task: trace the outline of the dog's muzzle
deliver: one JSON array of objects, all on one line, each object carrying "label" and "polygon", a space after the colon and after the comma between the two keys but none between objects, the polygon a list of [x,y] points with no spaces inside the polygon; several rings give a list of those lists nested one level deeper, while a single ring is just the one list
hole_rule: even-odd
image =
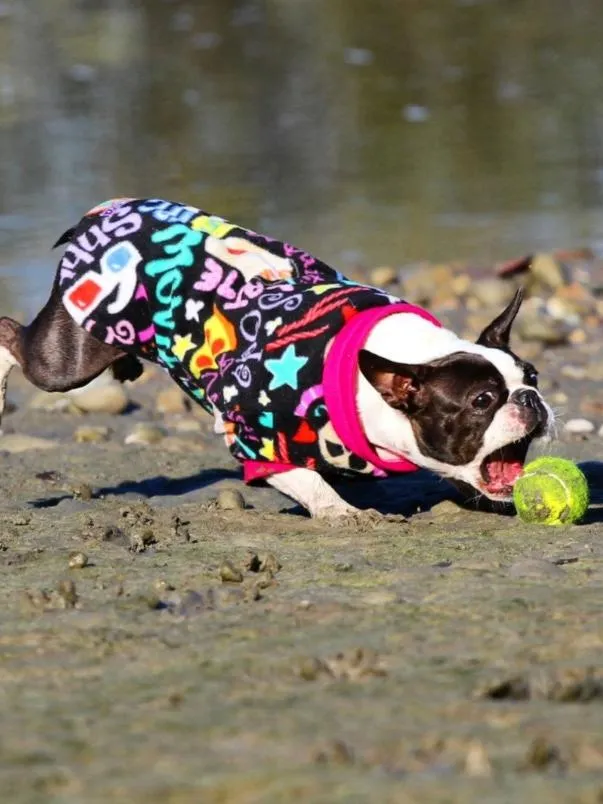
[{"label": "dog's muzzle", "polygon": [[539,393],[534,388],[518,388],[509,396],[509,402],[513,403],[524,410],[525,421],[529,434],[535,437],[539,437],[543,435],[548,431],[549,423],[549,413]]}]

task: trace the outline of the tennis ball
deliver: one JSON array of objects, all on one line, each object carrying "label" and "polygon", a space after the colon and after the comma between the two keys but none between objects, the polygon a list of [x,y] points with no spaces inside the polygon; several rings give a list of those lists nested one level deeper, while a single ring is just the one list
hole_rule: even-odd
[{"label": "tennis ball", "polygon": [[587,480],[581,470],[572,461],[556,457],[541,457],[526,465],[523,472],[514,484],[513,497],[518,514],[523,522],[551,525],[564,525],[578,522],[585,515],[589,502],[589,492]]}]

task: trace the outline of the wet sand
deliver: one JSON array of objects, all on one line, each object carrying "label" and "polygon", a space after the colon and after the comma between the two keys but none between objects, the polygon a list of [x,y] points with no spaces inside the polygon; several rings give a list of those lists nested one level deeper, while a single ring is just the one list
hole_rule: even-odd
[{"label": "wet sand", "polygon": [[[339,490],[362,506],[406,513],[408,522],[384,520],[364,526],[312,521],[288,500],[269,488],[243,488],[238,468],[202,416],[160,417],[167,438],[146,447],[122,443],[137,422],[157,420],[152,401],[167,380],[156,376],[131,388],[132,410],[121,416],[30,410],[31,389],[17,377],[10,389],[18,408],[4,419],[6,445],[25,435],[50,440],[57,446],[2,454],[1,550],[3,730],[0,781],[5,801],[17,802],[223,802],[352,801],[415,802],[600,801],[603,795],[602,534],[603,469],[599,437],[564,437],[553,450],[587,462],[594,500],[585,525],[559,529],[523,525],[513,516],[459,509],[448,486],[427,473],[381,482],[346,483]],[[84,425],[109,427],[107,442],[75,443],[73,433]],[[237,504],[223,489],[242,491],[247,508],[226,510],[218,505]]]}]

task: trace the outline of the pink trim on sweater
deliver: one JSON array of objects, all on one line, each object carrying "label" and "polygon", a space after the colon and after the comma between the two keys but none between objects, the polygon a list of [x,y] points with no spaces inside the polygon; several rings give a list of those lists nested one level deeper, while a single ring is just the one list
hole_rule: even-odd
[{"label": "pink trim on sweater", "polygon": [[[405,313],[415,314],[440,327],[440,322],[424,309],[407,303],[401,303],[372,308],[356,314],[349,320],[335,337],[325,362],[323,373],[323,382],[326,407],[334,429],[346,448],[372,464],[385,474],[415,471],[418,467],[405,458],[389,461],[382,459],[366,439],[356,404],[358,364],[358,354],[363,347],[371,330],[377,322],[392,314]],[[267,462],[248,460],[243,462],[244,481],[248,484],[275,474],[290,471],[295,465],[279,462]]]},{"label": "pink trim on sweater", "polygon": [[280,462],[266,462],[251,460],[245,460],[243,463],[243,478],[245,483],[249,484],[253,482],[267,477],[274,474],[283,473],[289,471],[293,468],[297,468],[294,465]]},{"label": "pink trim on sweater", "polygon": [[401,455],[400,460],[387,461],[381,458],[367,439],[363,429],[356,402],[358,378],[358,354],[363,347],[371,331],[377,322],[390,315],[404,313],[416,314],[441,328],[440,322],[422,308],[403,302],[402,303],[372,308],[360,312],[349,320],[335,338],[325,361],[323,380],[325,401],[331,422],[337,434],[346,448],[385,472],[400,473],[414,471],[419,468]]}]

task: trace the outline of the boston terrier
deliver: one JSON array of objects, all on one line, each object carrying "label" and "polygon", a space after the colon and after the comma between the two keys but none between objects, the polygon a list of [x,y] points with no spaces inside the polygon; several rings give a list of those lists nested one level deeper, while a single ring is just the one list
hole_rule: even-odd
[{"label": "boston terrier", "polygon": [[109,367],[118,381],[135,380],[142,372],[141,358],[160,365],[190,398],[208,410],[232,454],[242,463],[246,482],[264,480],[301,504],[315,518],[358,513],[327,484],[330,474],[383,476],[426,468],[493,501],[508,501],[532,440],[548,435],[554,418],[537,387],[537,371],[509,349],[510,330],[523,298],[521,290],[473,343],[459,338],[428,312],[380,289],[353,282],[302,249],[243,228],[194,207],[161,199],[117,198],[93,208],[54,244],[65,246],[47,303],[27,327],[7,317],[0,319],[0,416],[4,409],[8,373],[16,363],[37,388],[63,392],[85,385]]}]

